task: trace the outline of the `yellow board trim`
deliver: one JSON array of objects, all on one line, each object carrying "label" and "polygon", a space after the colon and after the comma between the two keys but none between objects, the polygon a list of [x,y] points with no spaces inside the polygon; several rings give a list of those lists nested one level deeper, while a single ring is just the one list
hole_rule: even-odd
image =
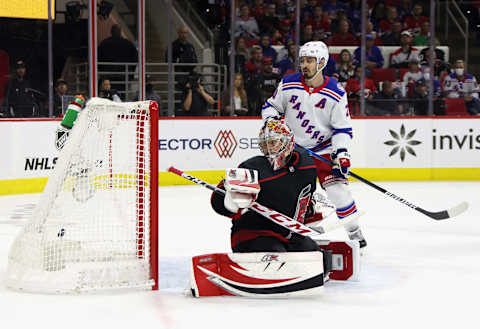
[{"label": "yellow board trim", "polygon": [[[370,181],[480,181],[480,168],[355,168],[353,171],[358,175]],[[0,195],[38,193],[42,192],[47,182],[48,178],[25,178],[27,179],[0,180]],[[216,170],[214,171],[188,171],[186,172],[209,183],[216,185],[225,175],[225,170]],[[174,174],[166,172],[159,172],[159,186],[184,185],[194,185],[194,183]]]}]

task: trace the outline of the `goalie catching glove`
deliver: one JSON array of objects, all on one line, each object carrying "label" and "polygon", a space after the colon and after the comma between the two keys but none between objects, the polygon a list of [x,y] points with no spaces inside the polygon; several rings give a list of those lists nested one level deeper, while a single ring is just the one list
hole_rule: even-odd
[{"label": "goalie catching glove", "polygon": [[350,163],[350,155],[347,150],[348,149],[342,148],[340,148],[335,152],[331,155],[333,162],[332,169],[332,173],[334,176],[347,179],[348,177],[349,172],[351,164]]},{"label": "goalie catching glove", "polygon": [[226,209],[236,214],[241,209],[250,207],[255,201],[260,191],[260,186],[258,182],[258,173],[256,170],[241,168],[231,168],[226,170],[225,186],[226,194],[224,200],[224,205]]},{"label": "goalie catching glove", "polygon": [[312,196],[308,208],[307,213],[304,224],[309,227],[314,229],[317,227],[322,226],[324,220],[336,212],[336,208],[323,194],[316,192]]}]

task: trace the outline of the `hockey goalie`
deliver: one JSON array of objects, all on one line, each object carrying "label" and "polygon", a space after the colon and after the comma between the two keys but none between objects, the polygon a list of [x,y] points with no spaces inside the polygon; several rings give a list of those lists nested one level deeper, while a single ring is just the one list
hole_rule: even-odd
[{"label": "hockey goalie", "polygon": [[359,273],[359,241],[336,241],[316,240],[283,227],[252,209],[253,205],[258,204],[273,209],[303,225],[319,229],[327,216],[335,216],[335,208],[325,203],[316,191],[316,167],[314,162],[304,150],[295,147],[293,133],[283,120],[266,122],[259,133],[259,145],[263,155],[251,158],[241,163],[238,168],[226,169],[225,178],[217,185],[226,193],[212,193],[211,204],[216,213],[232,219],[231,246],[233,253],[225,254],[212,254],[193,257],[191,265],[191,292],[195,297],[207,296],[230,295],[267,298],[303,295],[315,295],[320,293],[325,283],[330,280],[357,280]]}]

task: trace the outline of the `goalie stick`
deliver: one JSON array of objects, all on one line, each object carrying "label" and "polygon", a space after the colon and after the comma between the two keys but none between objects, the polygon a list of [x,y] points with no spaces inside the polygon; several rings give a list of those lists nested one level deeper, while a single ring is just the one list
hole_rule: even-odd
[{"label": "goalie stick", "polygon": [[[347,219],[337,221],[337,223],[325,227],[319,226],[313,229],[279,212],[255,202],[248,208],[254,211],[281,226],[291,231],[311,238],[317,240],[321,238],[320,235],[326,232],[335,230],[356,219],[364,213],[360,212],[356,216],[352,215]],[[214,186],[200,179],[190,175],[172,166],[168,170],[168,171],[209,189],[220,194],[225,195],[225,191]]]},{"label": "goalie stick", "polygon": [[[394,193],[390,192],[366,179],[350,171],[349,175],[381,192],[385,195],[425,215],[435,220],[441,220],[449,218],[460,215],[468,209],[468,202],[463,202],[456,206],[449,209],[437,212],[431,212],[419,207],[403,198],[398,196]],[[298,146],[304,149],[312,156],[325,163],[329,165],[334,165],[331,161],[318,155],[310,150],[296,144]]]}]

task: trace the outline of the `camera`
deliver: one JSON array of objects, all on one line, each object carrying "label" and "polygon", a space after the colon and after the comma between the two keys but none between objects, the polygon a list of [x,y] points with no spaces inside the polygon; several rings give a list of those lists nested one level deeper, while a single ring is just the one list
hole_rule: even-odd
[{"label": "camera", "polygon": [[201,76],[197,73],[193,72],[190,76],[186,77],[182,85],[183,89],[188,89],[187,86],[188,83],[190,87],[189,88],[193,90],[196,90],[201,82],[200,78]]}]

